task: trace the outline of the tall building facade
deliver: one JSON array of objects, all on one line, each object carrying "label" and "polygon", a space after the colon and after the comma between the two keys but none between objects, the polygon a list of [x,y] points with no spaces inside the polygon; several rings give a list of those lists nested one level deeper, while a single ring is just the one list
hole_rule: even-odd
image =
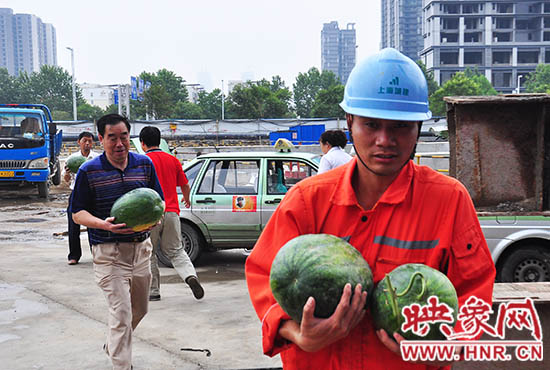
[{"label": "tall building facade", "polygon": [[14,14],[11,8],[0,8],[0,67],[6,68],[11,75],[17,75],[21,72],[25,72],[30,73],[39,71],[42,65],[57,65],[57,54],[56,33],[54,25],[43,23],[41,19],[31,14]]},{"label": "tall building facade", "polygon": [[420,53],[424,46],[424,41],[422,33],[422,0],[381,0],[381,48],[393,47],[416,62],[420,57]]},{"label": "tall building facade", "polygon": [[441,85],[450,79],[454,74],[467,68],[475,69],[484,74],[496,90],[503,93],[521,92],[522,77],[535,70],[537,65],[543,63],[550,63],[550,1],[514,1],[510,0],[474,1],[433,1],[423,0],[423,26],[424,48],[421,53],[421,58],[428,70],[433,72],[436,81]]},{"label": "tall building facade", "polygon": [[323,28],[321,32],[321,69],[332,71],[338,77],[342,84],[345,84],[352,70],[356,63],[356,32],[354,23],[348,23],[345,29],[339,29],[337,21],[323,24]]}]

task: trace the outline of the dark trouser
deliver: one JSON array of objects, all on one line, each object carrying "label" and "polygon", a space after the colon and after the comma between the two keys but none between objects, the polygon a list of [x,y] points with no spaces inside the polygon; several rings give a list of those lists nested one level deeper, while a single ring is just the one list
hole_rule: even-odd
[{"label": "dark trouser", "polygon": [[70,198],[69,199],[69,205],[67,209],[68,221],[68,233],[69,249],[68,260],[74,260],[79,261],[82,255],[80,236],[80,226],[73,221],[71,209]]}]

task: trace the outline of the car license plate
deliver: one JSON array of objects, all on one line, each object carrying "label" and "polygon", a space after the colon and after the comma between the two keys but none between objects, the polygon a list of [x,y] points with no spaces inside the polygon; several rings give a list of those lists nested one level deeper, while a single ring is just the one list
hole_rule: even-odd
[{"label": "car license plate", "polygon": [[14,171],[0,171],[0,177],[14,177]]}]

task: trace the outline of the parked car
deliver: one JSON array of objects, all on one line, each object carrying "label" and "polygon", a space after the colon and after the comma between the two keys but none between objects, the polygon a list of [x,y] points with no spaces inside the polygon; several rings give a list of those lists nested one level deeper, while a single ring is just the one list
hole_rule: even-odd
[{"label": "parked car", "polygon": [[506,282],[533,282],[550,281],[550,217],[540,216],[483,216],[479,217],[482,229],[497,269],[497,281]]},{"label": "parked car", "polygon": [[[215,153],[202,155],[184,164],[184,170],[189,181],[191,189],[191,208],[182,208],[180,213],[182,242],[190,258],[195,261],[203,251],[210,250],[236,248],[252,248],[265,225],[286,192],[300,180],[316,174],[321,156],[312,153],[272,151],[270,152],[249,152]],[[170,265],[169,261],[160,250],[158,257],[163,264]]]},{"label": "parked car", "polygon": [[[287,191],[301,179],[316,174],[321,156],[309,153],[272,151],[273,152],[247,152],[215,153],[202,155],[185,164],[184,169],[191,186],[191,209],[183,208],[180,214],[182,241],[185,249],[192,260],[197,260],[203,251],[234,248],[252,248],[267,222]],[[521,281],[525,282],[550,281],[550,218],[541,216],[485,216],[479,217],[482,228],[497,269],[497,281]],[[170,261],[159,248],[158,258],[165,266],[171,266]]]}]

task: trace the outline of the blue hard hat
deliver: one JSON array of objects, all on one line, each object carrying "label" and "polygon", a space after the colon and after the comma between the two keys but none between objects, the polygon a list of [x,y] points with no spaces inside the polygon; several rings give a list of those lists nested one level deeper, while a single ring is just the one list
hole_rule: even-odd
[{"label": "blue hard hat", "polygon": [[429,109],[427,82],[421,69],[414,61],[392,48],[386,48],[365,59],[354,67],[345,86],[344,99],[340,105],[345,112],[350,114],[373,118],[409,121],[421,121],[430,119],[432,115]]}]

